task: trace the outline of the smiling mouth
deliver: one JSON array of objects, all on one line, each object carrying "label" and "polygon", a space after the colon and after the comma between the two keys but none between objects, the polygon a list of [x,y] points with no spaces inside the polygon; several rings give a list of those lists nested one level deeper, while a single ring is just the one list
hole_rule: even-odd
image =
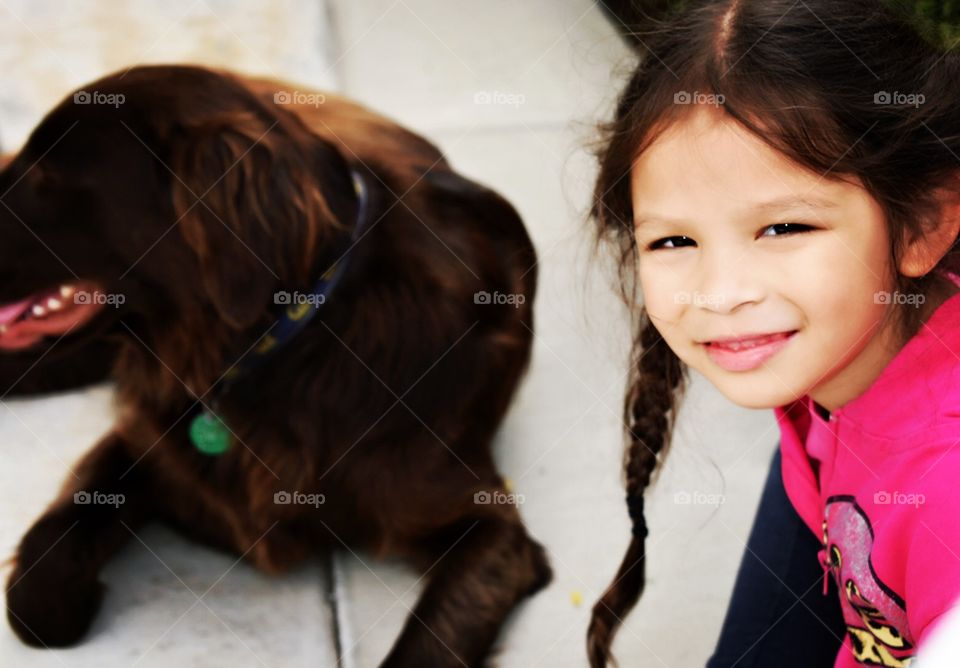
[{"label": "smiling mouth", "polygon": [[79,282],[61,285],[55,288],[37,293],[18,301],[0,304],[0,350],[20,350],[33,346],[46,336],[62,335],[86,323],[104,307],[103,301],[96,298],[100,293],[97,285],[89,282]]},{"label": "smiling mouth", "polygon": [[768,345],[772,343],[789,337],[798,330],[789,330],[780,332],[736,339],[732,339],[708,341],[703,344],[713,348],[735,351],[746,350],[762,346]]},{"label": "smiling mouth", "polygon": [[716,365],[728,371],[738,372],[756,369],[786,346],[791,339],[797,334],[798,330],[758,336],[744,339],[738,339],[722,341],[713,341],[703,344],[707,354]]}]

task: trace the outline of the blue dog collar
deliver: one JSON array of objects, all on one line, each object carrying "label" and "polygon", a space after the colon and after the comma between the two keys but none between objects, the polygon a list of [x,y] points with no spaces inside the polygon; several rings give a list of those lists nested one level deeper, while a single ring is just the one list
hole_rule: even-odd
[{"label": "blue dog collar", "polygon": [[[284,346],[305,328],[314,317],[342,278],[348,265],[349,253],[360,237],[368,221],[369,191],[365,181],[355,169],[351,168],[351,177],[358,203],[357,219],[353,231],[344,251],[339,257],[316,282],[311,293],[286,306],[276,323],[251,351],[232,366],[222,377],[221,392]],[[217,414],[217,396],[211,401],[212,410],[204,407],[203,411],[194,417],[189,427],[189,436],[195,447],[205,455],[218,455],[230,448],[232,432]]]}]

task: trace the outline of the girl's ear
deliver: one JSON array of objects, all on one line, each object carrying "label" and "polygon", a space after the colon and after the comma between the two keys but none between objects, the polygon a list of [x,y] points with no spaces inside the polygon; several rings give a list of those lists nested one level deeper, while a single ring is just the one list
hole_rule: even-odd
[{"label": "girl's ear", "polygon": [[937,192],[940,211],[936,227],[918,236],[913,236],[907,243],[900,261],[899,271],[903,275],[916,278],[925,275],[932,270],[957,240],[960,229],[960,192],[954,189],[943,189]]}]

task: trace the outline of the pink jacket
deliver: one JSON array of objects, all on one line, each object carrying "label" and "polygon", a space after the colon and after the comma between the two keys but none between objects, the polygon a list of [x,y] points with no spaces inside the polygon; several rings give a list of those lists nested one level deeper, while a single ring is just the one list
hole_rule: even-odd
[{"label": "pink jacket", "polygon": [[[917,647],[960,595],[960,293],[942,303],[863,394],[834,411],[827,421],[816,411],[809,395],[774,410],[781,430],[782,475],[788,498],[807,526],[824,543],[819,556],[824,569],[824,593],[830,573],[838,586],[847,632],[833,667],[910,666]],[[960,277],[950,276],[960,285]]]}]

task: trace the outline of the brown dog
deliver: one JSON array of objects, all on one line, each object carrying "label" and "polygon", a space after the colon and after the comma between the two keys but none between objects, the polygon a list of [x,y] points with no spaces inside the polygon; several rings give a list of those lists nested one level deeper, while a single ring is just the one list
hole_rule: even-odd
[{"label": "brown dog", "polygon": [[63,647],[80,641],[100,605],[99,569],[145,521],[165,521],[198,541],[234,552],[268,573],[279,573],[306,557],[344,545],[406,558],[429,578],[421,598],[382,666],[481,666],[510,610],[552,579],[544,550],[526,533],[514,504],[498,502],[506,491],[492,459],[491,441],[530,359],[536,255],[521,220],[504,198],[456,174],[429,142],[352,102],[279,83],[186,66],[153,66],[108,76],[71,95],[44,119],[0,177],[0,347],[13,371],[61,345],[80,359],[72,377],[68,356],[55,362],[53,387],[95,379],[109,356],[117,386],[118,422],[76,467],[59,496],[22,539],[7,590],[8,620],[23,642]]}]

